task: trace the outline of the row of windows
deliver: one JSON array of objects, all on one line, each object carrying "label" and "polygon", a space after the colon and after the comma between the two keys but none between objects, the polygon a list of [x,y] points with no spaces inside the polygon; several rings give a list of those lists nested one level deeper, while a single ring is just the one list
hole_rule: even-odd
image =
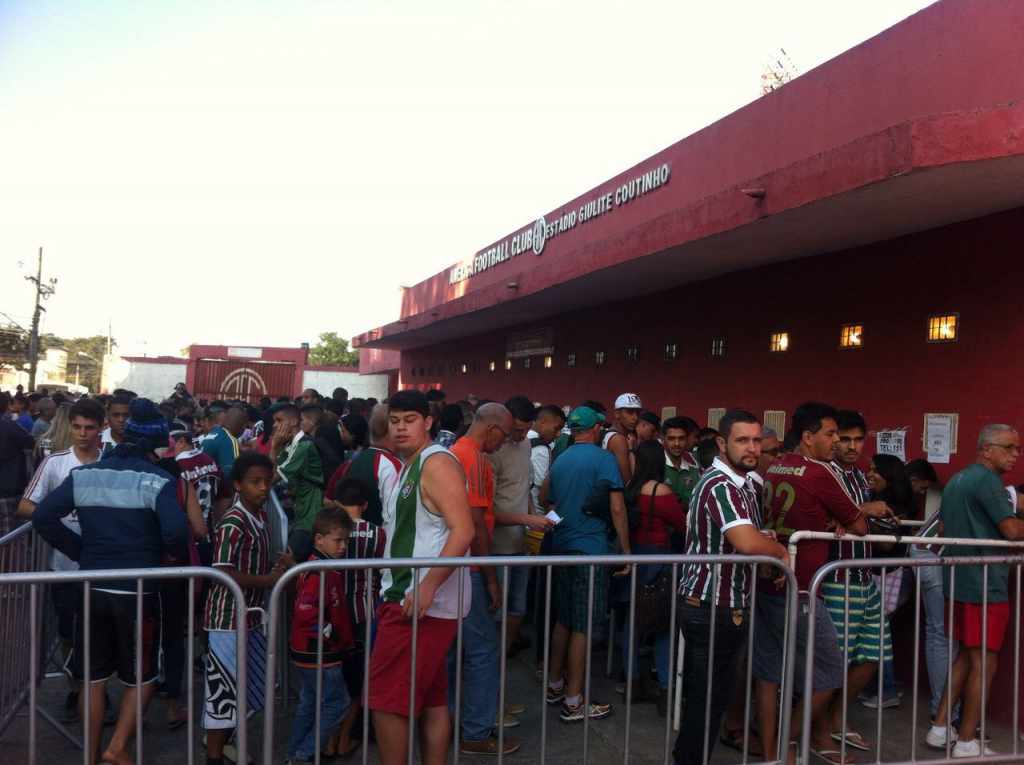
[{"label": "row of windows", "polygon": [[[931,343],[942,343],[955,342],[958,338],[959,324],[959,314],[951,313],[930,316],[927,325],[927,341]],[[855,349],[864,347],[864,324],[843,324],[840,332],[839,345],[840,349]],[[787,330],[770,333],[769,350],[775,353],[787,352],[790,346],[790,334]],[[519,361],[523,369],[529,369],[536,365],[550,370],[554,365],[554,356],[546,354],[540,362],[527,355]],[[724,337],[716,337],[711,340],[710,356],[720,358],[726,354],[726,341]],[[480,371],[478,362],[449,365],[448,372],[466,374]],[[669,342],[664,345],[663,357],[667,362],[679,359],[680,349],[679,343]],[[633,363],[640,361],[640,345],[630,345],[625,350],[625,361]],[[596,367],[604,366],[609,358],[605,350],[594,351],[593,360]],[[435,367],[417,367],[411,370],[412,376],[435,376]],[[565,360],[566,368],[576,368],[578,359],[576,353],[567,353]],[[514,359],[506,358],[503,363],[504,371],[512,371],[514,364]],[[499,369],[497,361],[489,361],[488,372],[495,372]],[[436,375],[446,374],[444,365],[436,367]]]}]

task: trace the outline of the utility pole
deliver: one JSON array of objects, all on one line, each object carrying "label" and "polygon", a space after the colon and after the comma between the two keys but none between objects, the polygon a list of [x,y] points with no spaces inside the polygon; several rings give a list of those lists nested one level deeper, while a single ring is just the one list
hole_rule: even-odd
[{"label": "utility pole", "polygon": [[46,310],[41,304],[43,300],[47,299],[55,293],[56,278],[52,278],[44,283],[42,277],[42,246],[38,252],[37,274],[33,276],[26,276],[25,279],[35,284],[36,289],[35,304],[30,334],[29,351],[29,391],[33,391],[35,387],[39,350],[39,328],[41,312]]}]

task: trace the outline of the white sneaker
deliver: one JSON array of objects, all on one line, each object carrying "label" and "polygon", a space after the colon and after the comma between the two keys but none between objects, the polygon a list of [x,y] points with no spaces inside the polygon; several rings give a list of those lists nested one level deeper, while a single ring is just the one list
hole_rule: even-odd
[{"label": "white sneaker", "polygon": [[951,744],[956,742],[957,738],[956,731],[950,727],[933,726],[930,727],[926,737],[926,742],[929,747],[936,749],[945,749],[947,744],[947,737]]},{"label": "white sneaker", "polygon": [[952,758],[968,758],[984,756],[992,756],[998,753],[986,746],[982,747],[981,743],[976,739],[971,741],[960,741],[956,743],[952,750]]}]

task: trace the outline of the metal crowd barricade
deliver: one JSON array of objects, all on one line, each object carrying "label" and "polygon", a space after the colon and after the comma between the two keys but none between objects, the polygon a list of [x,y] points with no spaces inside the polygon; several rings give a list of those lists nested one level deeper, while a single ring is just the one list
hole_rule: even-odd
[{"label": "metal crowd barricade", "polygon": [[[371,582],[373,571],[388,568],[410,568],[417,583],[423,570],[440,567],[458,569],[450,575],[459,577],[457,629],[453,644],[456,655],[453,722],[454,764],[460,763],[462,679],[463,612],[469,611],[461,588],[469,566],[498,567],[507,593],[510,566],[530,566],[545,570],[543,624],[536,624],[537,639],[543,641],[544,649],[539,752],[531,753],[531,762],[549,763],[547,747],[548,725],[546,695],[550,661],[552,576],[554,567],[581,565],[588,568],[588,627],[585,671],[582,692],[584,710],[589,710],[591,699],[591,660],[595,572],[598,565],[616,570],[629,565],[632,597],[629,612],[628,638],[630,646],[627,677],[632,674],[635,635],[635,597],[637,590],[637,565],[652,564],[672,565],[672,581],[678,583],[681,567],[687,563],[713,565],[713,584],[718,584],[723,563],[749,566],[753,585],[747,653],[746,694],[743,764],[751,762],[748,753],[751,715],[754,612],[758,566],[775,567],[787,581],[785,630],[778,740],[783,759],[788,748],[797,619],[797,591],[795,575],[778,560],[764,556],[691,556],[667,554],[663,555],[610,555],[588,556],[569,555],[536,557],[513,556],[476,558],[341,559],[305,562],[288,570],[275,585],[269,597],[267,675],[273,677],[283,659],[280,635],[288,602],[286,595],[299,575],[319,573],[319,598],[315,716],[313,730],[316,740],[314,763],[321,761],[321,709],[323,697],[323,660],[325,572],[363,570]],[[500,722],[505,708],[507,599],[502,598],[499,667],[497,740],[497,763],[504,762],[504,728]],[[369,763],[369,699],[372,619],[366,620],[364,637],[362,763]],[[263,745],[264,765],[275,763],[275,691],[271,684],[266,685]],[[419,587],[414,587],[410,658],[409,719],[414,717],[418,639]],[[623,763],[630,763],[632,707],[632,683],[627,682]],[[717,731],[708,731],[712,682],[706,690],[704,764],[709,762],[709,740],[717,741]],[[672,597],[669,657],[675,654],[676,639],[679,633],[676,597]],[[718,607],[712,599],[708,678],[714,677],[715,613]],[[662,762],[671,763],[672,715],[666,715]],[[590,762],[589,714],[583,714],[582,761]],[[407,762],[415,762],[416,723],[409,725]],[[670,666],[668,696],[672,699],[674,671]],[[780,762],[776,756],[767,762]]]},{"label": "metal crowd barricade", "polygon": [[[790,536],[789,550],[794,567],[800,541],[827,541],[893,543],[923,546],[988,548],[993,550],[993,555],[851,559],[830,562],[817,571],[811,581],[808,592],[807,648],[805,653],[803,698],[808,699],[812,693],[814,658],[814,620],[817,609],[826,607],[821,599],[822,586],[835,572],[844,571],[845,628],[840,636],[842,656],[848,660],[849,640],[850,570],[867,568],[880,571],[879,583],[882,614],[879,625],[879,668],[877,672],[877,696],[875,762],[887,765],[907,765],[918,762],[917,722],[919,699],[922,592],[921,571],[927,567],[939,567],[950,570],[950,597],[944,599],[944,612],[947,617],[948,645],[953,644],[954,624],[945,602],[955,599],[956,569],[962,566],[982,566],[982,635],[987,635],[988,575],[990,565],[1005,565],[1014,567],[1015,588],[1013,616],[1014,632],[1012,753],[986,756],[984,752],[987,728],[987,691],[983,682],[980,718],[981,757],[959,758],[954,762],[1021,763],[1019,727],[1021,585],[1021,566],[1024,562],[1024,542],[942,537],[906,537],[890,535],[838,536],[832,533],[799,531]],[[883,667],[888,617],[885,612],[887,572],[902,568],[914,570],[914,644],[910,754],[910,760],[891,761],[883,759]],[[846,761],[848,724],[847,695],[848,674],[844,672],[841,701],[840,761]],[[810,715],[803,715],[800,736],[801,762],[809,762],[812,722]],[[944,759],[927,758],[929,763],[952,763],[953,738],[947,735]],[[953,651],[947,649],[946,688],[952,684]],[[953,699],[946,693],[947,730],[952,726]],[[982,651],[982,676],[986,677],[987,651]]]},{"label": "metal crowd barricade", "polygon": [[[194,728],[196,717],[194,706],[194,654],[196,579],[204,578],[225,586],[234,598],[236,611],[237,711],[240,723],[236,730],[236,747],[240,764],[247,762],[247,687],[246,654],[247,650],[246,603],[242,590],[232,578],[219,569],[203,567],[161,567],[137,569],[4,573],[2,585],[7,593],[28,586],[27,622],[29,635],[26,647],[29,655],[24,671],[28,708],[28,749],[24,763],[35,765],[38,753],[37,716],[52,719],[38,705],[41,635],[41,591],[50,584],[82,583],[82,630],[83,677],[89,678],[91,668],[90,643],[91,593],[93,588],[102,589],[103,582],[136,580],[135,676],[142,679],[143,581],[188,580],[187,643],[187,657],[184,667],[187,672],[188,719],[187,728],[189,742],[186,763],[194,764]],[[135,762],[144,763],[142,694],[137,694],[135,742],[136,751]],[[90,704],[83,702],[82,727],[83,733],[81,746],[85,765],[89,765],[91,758]],[[89,694],[82,693],[84,702]],[[129,593],[120,597],[134,597]]]}]

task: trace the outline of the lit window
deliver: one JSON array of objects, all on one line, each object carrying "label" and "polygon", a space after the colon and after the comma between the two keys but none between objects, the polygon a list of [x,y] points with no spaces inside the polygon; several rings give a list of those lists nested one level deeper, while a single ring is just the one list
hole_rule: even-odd
[{"label": "lit window", "polygon": [[410,373],[411,371],[411,376],[417,376],[417,372],[416,368],[411,368]]},{"label": "lit window", "polygon": [[841,332],[840,347],[846,349],[859,348],[863,346],[863,325],[857,324],[843,325]]},{"label": "lit window", "polygon": [[549,369],[553,367],[553,356],[549,355],[544,357],[544,368]]},{"label": "lit window", "polygon": [[788,332],[779,332],[771,334],[770,350],[773,352],[784,352],[788,350],[789,342]]},{"label": "lit window", "polygon": [[512,360],[510,359],[506,359],[505,362],[505,370],[507,371],[511,371],[512,367]]},{"label": "lit window", "polygon": [[678,357],[678,343],[666,343],[664,351],[664,359],[667,361],[676,360]]},{"label": "lit window", "polygon": [[595,366],[604,366],[606,359],[606,355],[605,351],[596,351],[595,354]]},{"label": "lit window", "polygon": [[489,371],[491,372],[495,372],[496,368],[496,362],[494,361],[490,361],[489,366]]},{"label": "lit window", "polygon": [[576,366],[576,353],[569,353],[567,356],[567,367],[572,368]]},{"label": "lit window", "polygon": [[715,338],[712,340],[711,351],[711,355],[714,357],[723,357],[725,354],[725,338]]},{"label": "lit window", "polygon": [[929,317],[928,324],[928,341],[937,343],[948,342],[954,342],[958,339],[959,313],[935,315]]},{"label": "lit window", "polygon": [[524,369],[530,369],[531,367],[531,358],[528,356],[523,358],[523,365]]},{"label": "lit window", "polygon": [[468,365],[464,363],[462,364],[461,365],[461,373],[463,374],[467,374],[468,372]]},{"label": "lit window", "polygon": [[639,346],[635,345],[626,347],[625,355],[627,362],[635,362],[639,361],[639,355],[640,351]]}]

